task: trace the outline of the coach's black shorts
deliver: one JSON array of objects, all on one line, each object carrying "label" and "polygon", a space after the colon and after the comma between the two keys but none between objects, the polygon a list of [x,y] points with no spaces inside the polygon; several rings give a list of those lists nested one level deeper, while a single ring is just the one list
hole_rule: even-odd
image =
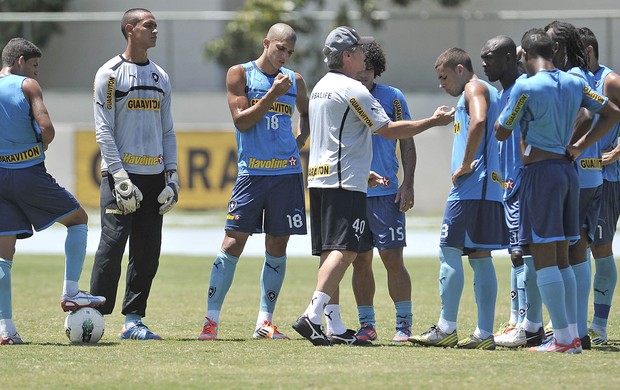
[{"label": "coach's black shorts", "polygon": [[312,247],[312,254],[318,256],[325,251],[339,250],[361,253],[372,249],[370,230],[366,218],[366,193],[339,189],[309,188],[310,204],[311,235]]}]

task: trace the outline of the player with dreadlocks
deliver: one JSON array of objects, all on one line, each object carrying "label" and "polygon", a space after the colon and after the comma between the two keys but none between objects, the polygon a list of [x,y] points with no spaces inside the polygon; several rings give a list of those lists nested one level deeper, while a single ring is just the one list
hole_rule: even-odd
[{"label": "player with dreadlocks", "polygon": [[[608,339],[607,332],[607,324],[617,278],[617,273],[612,246],[618,220],[620,215],[620,151],[618,144],[620,122],[614,125],[599,141],[602,153],[603,173],[603,181],[600,211],[595,238],[591,245],[592,255],[595,259],[596,271],[593,279],[594,301],[594,313],[590,326],[589,333],[592,344],[606,344]],[[594,75],[597,93],[607,96],[615,105],[620,105],[620,76],[608,67],[599,63],[599,54],[597,38],[589,28],[583,27],[579,31],[589,58],[588,65]]]},{"label": "player with dreadlocks", "polygon": [[[598,141],[582,153],[577,161],[580,188],[579,205],[580,239],[569,247],[569,258],[570,266],[561,270],[567,292],[567,314],[569,326],[576,326],[583,349],[590,349],[590,338],[588,334],[588,302],[591,286],[591,269],[587,257],[587,247],[593,240],[599,214],[603,180],[602,173],[602,163],[600,146]],[[571,24],[566,22],[554,21],[545,27],[546,34],[554,41],[554,51],[553,62],[556,67],[577,77],[583,78],[593,91],[596,87],[593,74],[589,70],[586,50],[577,28]],[[574,125],[574,132],[570,142],[575,142],[590,129],[592,116],[583,107]]]}]

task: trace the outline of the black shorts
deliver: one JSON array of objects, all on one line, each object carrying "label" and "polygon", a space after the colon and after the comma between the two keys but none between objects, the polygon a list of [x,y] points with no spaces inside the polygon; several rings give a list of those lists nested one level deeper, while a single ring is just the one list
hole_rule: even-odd
[{"label": "black shorts", "polygon": [[339,189],[309,188],[312,254],[318,256],[323,252],[335,250],[362,253],[372,249],[372,243],[370,231],[366,217],[366,193]]}]

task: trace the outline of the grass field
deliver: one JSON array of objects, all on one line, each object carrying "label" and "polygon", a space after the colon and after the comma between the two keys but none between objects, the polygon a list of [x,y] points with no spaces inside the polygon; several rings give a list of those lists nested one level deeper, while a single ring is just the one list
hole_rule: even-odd
[{"label": "grass field", "polygon": [[[385,272],[379,261],[375,262],[377,293],[375,300],[380,341],[373,347],[314,347],[291,330],[290,325],[305,308],[316,283],[316,258],[289,259],[287,275],[274,320],[281,330],[294,340],[255,340],[251,338],[258,308],[259,294],[258,284],[262,263],[260,259],[241,258],[234,282],[224,305],[219,334],[222,340],[211,342],[197,341],[205,310],[209,275],[213,258],[163,256],[150,300],[145,323],[166,339],[160,342],[121,341],[117,336],[123,322],[118,301],[115,315],[106,316],[106,334],[98,344],[90,346],[70,345],[63,332],[64,313],[60,309],[59,302],[64,260],[59,256],[17,256],[13,267],[14,320],[27,345],[0,347],[0,389],[98,388],[102,389],[247,388],[503,388],[620,388],[620,335],[617,297],[610,320],[610,344],[578,355],[536,354],[520,350],[473,351],[416,347],[408,343],[400,345],[389,342],[393,334],[394,310],[386,289]],[[407,263],[413,282],[414,332],[422,332],[438,319],[440,306],[437,285],[438,259],[408,258]],[[459,334],[462,339],[475,328],[475,304],[473,296],[471,271],[466,264],[466,284],[459,317]],[[495,260],[499,283],[499,294],[496,315],[496,325],[508,319],[509,262],[506,257]],[[341,288],[343,319],[349,327],[357,327],[357,316],[348,273]],[[88,258],[81,284],[87,289],[92,260]]]}]

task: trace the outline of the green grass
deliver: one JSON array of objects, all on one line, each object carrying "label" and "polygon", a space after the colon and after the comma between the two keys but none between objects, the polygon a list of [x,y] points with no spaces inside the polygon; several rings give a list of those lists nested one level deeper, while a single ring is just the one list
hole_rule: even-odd
[{"label": "green grass", "polygon": [[[120,341],[117,336],[123,322],[118,301],[113,315],[106,317],[106,334],[98,344],[91,346],[70,345],[63,332],[64,313],[60,310],[59,299],[63,269],[62,256],[17,256],[13,267],[14,320],[27,345],[0,347],[0,389],[97,388],[101,389],[206,388],[403,388],[498,388],[502,387],[535,388],[620,387],[620,358],[620,335],[616,298],[610,321],[610,345],[572,356],[557,354],[535,354],[520,350],[472,351],[415,347],[411,344],[395,345],[388,341],[393,334],[394,313],[393,305],[387,293],[385,272],[379,261],[374,262],[378,289],[375,300],[380,341],[370,348],[339,346],[328,348],[312,347],[308,341],[299,338],[289,326],[306,307],[316,281],[317,258],[289,259],[286,278],[274,322],[294,340],[255,340],[251,338],[258,308],[261,259],[241,258],[221,317],[220,342],[202,342],[197,340],[205,310],[209,276],[213,258],[163,256],[150,299],[145,322],[166,340],[159,342]],[[440,306],[437,285],[438,259],[408,258],[407,263],[413,281],[414,332],[422,332],[438,319]],[[459,317],[459,333],[462,338],[474,330],[476,314],[471,271],[466,264],[466,284]],[[509,262],[506,257],[495,260],[500,286],[495,325],[508,319]],[[348,273],[341,287],[342,316],[348,327],[357,327],[357,316]],[[88,259],[80,286],[87,289],[92,259]],[[121,285],[119,296],[125,291]]]}]

